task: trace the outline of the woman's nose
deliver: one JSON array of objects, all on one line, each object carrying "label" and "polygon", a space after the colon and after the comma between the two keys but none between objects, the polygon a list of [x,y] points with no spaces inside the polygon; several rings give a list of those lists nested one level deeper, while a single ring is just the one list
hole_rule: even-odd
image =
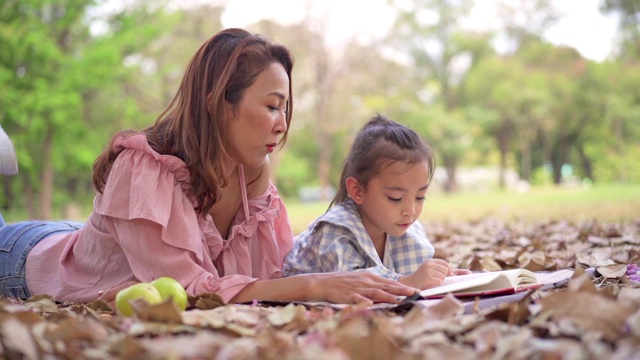
[{"label": "woman's nose", "polygon": [[278,119],[275,125],[274,130],[276,134],[281,134],[285,132],[286,132],[287,128],[286,119],[286,114],[283,112],[281,112],[278,117]]}]

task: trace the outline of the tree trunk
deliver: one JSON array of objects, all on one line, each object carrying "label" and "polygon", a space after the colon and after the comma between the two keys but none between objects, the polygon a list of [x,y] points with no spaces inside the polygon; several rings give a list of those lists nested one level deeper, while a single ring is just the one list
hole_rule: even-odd
[{"label": "tree trunk", "polygon": [[54,179],[54,170],[52,158],[53,140],[53,129],[48,128],[44,139],[42,159],[43,166],[41,182],[42,184],[42,188],[40,194],[40,200],[41,218],[44,220],[50,220],[52,216],[53,181]]},{"label": "tree trunk", "polygon": [[531,145],[528,140],[522,140],[521,145],[522,158],[521,165],[522,169],[521,170],[521,179],[530,182],[531,180],[531,170],[532,166],[531,151]]},{"label": "tree trunk", "polygon": [[566,141],[562,140],[555,147],[551,154],[551,159],[553,174],[553,182],[557,185],[561,184],[562,180],[562,166],[567,160],[569,145]]},{"label": "tree trunk", "polygon": [[457,161],[453,158],[448,157],[445,155],[443,159],[445,170],[447,174],[447,181],[444,190],[447,192],[453,192],[457,191],[458,187],[456,176],[457,168]]},{"label": "tree trunk", "polygon": [[12,178],[8,176],[2,176],[3,188],[3,196],[5,200],[1,207],[4,210],[9,210],[12,206],[14,199],[13,192],[12,194],[11,187],[11,180]]},{"label": "tree trunk", "polygon": [[322,201],[329,200],[330,194],[326,194],[326,190],[329,184],[329,180],[331,171],[331,160],[333,153],[333,147],[331,143],[330,138],[327,134],[318,134],[319,153],[318,174],[320,190],[320,200]]},{"label": "tree trunk", "polygon": [[583,170],[586,178],[587,178],[593,182],[595,181],[593,173],[592,164],[591,160],[589,158],[584,150],[584,149],[583,145],[579,145],[578,148],[578,152],[580,157]]},{"label": "tree trunk", "polygon": [[498,185],[500,189],[504,189],[506,185],[506,178],[507,158],[508,150],[511,136],[509,130],[503,126],[503,129],[499,131],[497,139],[498,146],[500,154],[500,160]]},{"label": "tree trunk", "polygon": [[24,192],[25,206],[30,219],[35,219],[40,218],[39,207],[34,205],[35,200],[33,188],[32,184],[27,175],[23,175],[24,187]]}]

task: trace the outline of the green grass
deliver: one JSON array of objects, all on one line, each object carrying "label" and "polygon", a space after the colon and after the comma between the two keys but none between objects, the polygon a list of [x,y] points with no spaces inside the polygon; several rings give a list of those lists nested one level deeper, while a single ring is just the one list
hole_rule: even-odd
[{"label": "green grass", "polygon": [[[638,185],[601,185],[586,189],[580,188],[547,187],[533,188],[528,193],[521,193],[498,190],[480,193],[461,193],[449,194],[428,192],[421,218],[422,222],[451,222],[474,221],[490,217],[506,220],[531,222],[541,220],[554,220],[583,221],[595,219],[601,222],[640,221],[640,184]],[[311,221],[325,212],[329,202],[322,202],[305,204],[293,199],[284,199],[288,212],[294,233],[296,234],[304,230]],[[9,223],[29,218],[24,212],[11,211],[2,214]],[[55,218],[69,218],[61,211],[57,211]],[[88,217],[90,208],[84,209]],[[86,217],[74,220],[84,221]]]},{"label": "green grass", "polygon": [[[428,194],[421,217],[422,222],[451,222],[480,220],[489,217],[507,220],[532,222],[542,220],[565,220],[578,222],[595,219],[601,222],[633,221],[640,220],[640,185],[602,185],[589,188],[574,188],[554,187],[532,188],[529,192],[523,193],[496,190],[482,193]],[[329,202],[305,204],[291,200],[285,199],[293,229],[296,234],[305,229],[309,222],[326,211]]]}]

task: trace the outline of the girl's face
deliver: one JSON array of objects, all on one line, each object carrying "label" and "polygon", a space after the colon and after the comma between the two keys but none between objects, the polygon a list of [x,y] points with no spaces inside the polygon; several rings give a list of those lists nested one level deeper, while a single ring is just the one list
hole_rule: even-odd
[{"label": "girl's face", "polygon": [[427,162],[421,162],[413,164],[396,162],[384,167],[380,173],[370,181],[366,188],[359,187],[358,191],[351,195],[354,201],[358,204],[361,217],[364,225],[373,240],[380,239],[386,234],[397,236],[403,235],[407,230],[419,217],[422,211],[429,180],[429,167]]},{"label": "girl's face", "polygon": [[256,168],[261,166],[269,153],[273,152],[281,135],[287,130],[286,119],[284,111],[289,97],[289,79],[283,66],[279,63],[272,63],[269,67],[259,74],[255,82],[245,90],[244,95],[235,110],[228,103],[227,113],[229,121],[228,134],[228,152],[232,159],[246,166]]}]

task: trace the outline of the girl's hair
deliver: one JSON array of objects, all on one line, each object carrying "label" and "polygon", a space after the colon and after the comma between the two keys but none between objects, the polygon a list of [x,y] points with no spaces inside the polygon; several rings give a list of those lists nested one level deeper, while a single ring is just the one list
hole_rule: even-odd
[{"label": "girl's hair", "polygon": [[[293,64],[293,57],[285,46],[271,42],[261,35],[253,34],[241,29],[231,28],[219,32],[204,43],[191,59],[176,94],[167,107],[158,117],[155,124],[143,130],[151,147],[159,153],[176,156],[185,162],[190,174],[191,195],[197,200],[199,212],[207,213],[216,201],[219,189],[227,185],[229,179],[222,162],[227,155],[226,146],[228,124],[223,107],[226,100],[236,109],[243,97],[245,90],[253,84],[261,72],[265,70],[273,63],[278,63],[283,66],[289,78],[289,99],[285,106],[287,130],[278,144],[282,146],[286,141],[293,112],[293,98],[291,76]],[[108,173],[121,150],[113,147],[115,141],[135,132],[131,130],[125,130],[116,134],[111,140],[110,146],[94,161],[93,184],[99,192],[103,192]]]},{"label": "girl's hair", "polygon": [[340,180],[340,187],[329,208],[348,199],[348,193],[346,187],[346,181],[348,177],[354,177],[362,186],[366,187],[370,181],[380,173],[383,168],[397,162],[401,162],[409,164],[414,164],[425,161],[428,163],[429,173],[428,183],[430,183],[435,169],[435,158],[432,150],[413,130],[379,114],[370,119],[358,133],[345,160]]}]

